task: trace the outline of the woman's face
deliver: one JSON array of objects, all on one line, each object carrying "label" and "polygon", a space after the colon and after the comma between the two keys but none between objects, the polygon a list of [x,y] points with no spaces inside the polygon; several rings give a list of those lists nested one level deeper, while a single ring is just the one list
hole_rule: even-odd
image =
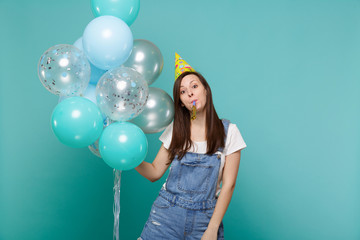
[{"label": "woman's face", "polygon": [[196,103],[196,108],[198,112],[199,112],[203,111],[206,103],[206,90],[201,82],[197,76],[193,74],[189,74],[184,77],[180,85],[180,99],[183,105],[190,111],[192,110],[193,102],[195,99]]}]

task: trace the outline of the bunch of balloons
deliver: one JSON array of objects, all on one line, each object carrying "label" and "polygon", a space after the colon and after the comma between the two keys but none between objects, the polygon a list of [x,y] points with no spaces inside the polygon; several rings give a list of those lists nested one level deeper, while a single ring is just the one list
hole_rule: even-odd
[{"label": "bunch of balloons", "polygon": [[52,130],[59,141],[68,146],[77,148],[86,147],[97,156],[102,158],[111,167],[118,170],[128,170],[136,168],[145,158],[149,147],[145,133],[155,133],[163,130],[173,121],[174,111],[174,104],[172,99],[166,92],[159,88],[149,87],[161,74],[163,67],[163,57],[158,47],[150,41],[142,39],[134,40],[130,27],[135,20],[139,12],[140,0],[91,0],[92,11],[95,17],[86,27],[82,36],[72,44],[59,44],[49,48],[41,57],[38,64],[38,74],[41,82],[46,89],[52,93],[59,96],[59,102],[52,112],[51,121]]}]

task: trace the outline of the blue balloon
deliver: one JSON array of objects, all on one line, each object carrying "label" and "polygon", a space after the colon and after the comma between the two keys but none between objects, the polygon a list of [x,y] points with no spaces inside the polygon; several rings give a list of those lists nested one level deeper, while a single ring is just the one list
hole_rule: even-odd
[{"label": "blue balloon", "polygon": [[106,70],[119,66],[127,60],[131,53],[133,46],[133,38],[131,30],[123,20],[113,16],[101,16],[92,20],[86,27],[83,34],[83,41],[82,39],[84,53],[92,64],[101,69]]},{"label": "blue balloon", "polygon": [[137,17],[140,7],[140,0],[120,0],[116,1],[112,0],[91,0],[91,8],[93,13],[95,17],[106,15],[111,15],[119,18],[126,22],[129,26],[134,22]]},{"label": "blue balloon", "polygon": [[89,84],[85,91],[84,92],[82,96],[90,100],[94,103],[97,104],[96,95],[96,86]]},{"label": "blue balloon", "polygon": [[147,154],[148,146],[147,138],[141,129],[134,124],[127,122],[116,122],[105,128],[101,136],[99,142],[99,147],[100,153],[104,161],[111,167],[118,170],[129,170],[134,168],[138,166],[145,158]]},{"label": "blue balloon", "polygon": [[77,39],[73,45],[79,49],[79,50],[83,51],[82,38],[83,37],[81,37]]},{"label": "blue balloon", "polygon": [[[82,97],[84,97],[90,100],[97,105],[96,94],[96,86],[91,84],[90,83],[84,92],[84,94],[82,94]],[[102,114],[100,107],[99,109],[101,113],[104,124],[105,124],[106,121],[109,121],[105,119],[108,117],[103,113]]]},{"label": "blue balloon", "polygon": [[[101,77],[106,71],[107,70],[103,70],[96,67],[90,62],[89,61],[91,70],[90,80],[89,83],[95,85],[96,85],[99,80]],[[82,37],[76,40],[76,41],[73,45],[82,51],[83,51]]]},{"label": "blue balloon", "polygon": [[51,118],[51,123],[52,129],[55,135],[59,140],[59,141],[68,146],[76,148],[86,147],[96,141],[101,135],[103,128],[103,119],[100,111],[96,104],[85,98],[79,97],[71,97],[65,99],[58,104],[53,111]]}]

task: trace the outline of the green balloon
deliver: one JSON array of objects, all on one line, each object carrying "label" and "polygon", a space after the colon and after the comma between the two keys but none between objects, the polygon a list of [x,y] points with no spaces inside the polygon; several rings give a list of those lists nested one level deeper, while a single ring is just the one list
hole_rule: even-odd
[{"label": "green balloon", "polygon": [[138,166],[145,158],[147,154],[148,148],[148,144],[147,139],[143,131],[139,127],[132,123],[126,122],[116,122],[105,128],[101,136],[99,142],[99,147],[100,153],[104,161],[112,168],[119,170],[130,170]]},{"label": "green balloon", "polygon": [[103,119],[100,111],[96,104],[88,99],[81,97],[71,97],[65,99],[58,104],[53,111],[51,118],[51,123],[52,129],[59,141],[68,146],[76,148],[86,147],[96,141],[101,135],[103,128]]},{"label": "green balloon", "polygon": [[94,15],[96,17],[107,15],[109,15],[117,17],[126,22],[129,27],[135,20],[138,14],[140,7],[140,0],[91,0],[91,8]]}]

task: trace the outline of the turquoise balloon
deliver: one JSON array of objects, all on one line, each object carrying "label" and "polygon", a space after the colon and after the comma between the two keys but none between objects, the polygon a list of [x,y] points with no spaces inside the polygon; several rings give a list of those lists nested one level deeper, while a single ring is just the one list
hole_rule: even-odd
[{"label": "turquoise balloon", "polygon": [[134,22],[137,17],[140,7],[140,0],[91,0],[91,8],[94,15],[96,17],[107,15],[111,15],[119,18],[126,22],[129,27],[133,22]]},{"label": "turquoise balloon", "polygon": [[145,158],[147,154],[148,146],[147,138],[143,132],[139,127],[132,123],[126,122],[116,122],[105,128],[100,138],[99,143],[99,147],[100,153],[104,161],[112,168],[119,170],[130,170],[138,166]]},{"label": "turquoise balloon", "polygon": [[76,148],[86,147],[95,142],[101,135],[103,128],[103,119],[100,111],[96,104],[88,99],[80,97],[71,97],[65,99],[58,104],[53,111],[51,118],[51,124],[53,132],[60,142],[68,146]]}]

